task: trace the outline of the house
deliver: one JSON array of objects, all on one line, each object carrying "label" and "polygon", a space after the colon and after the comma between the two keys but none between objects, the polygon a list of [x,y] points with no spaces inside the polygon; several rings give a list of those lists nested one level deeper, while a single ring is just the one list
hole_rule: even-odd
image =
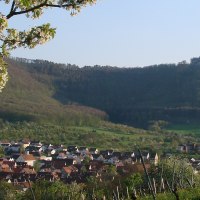
[{"label": "house", "polygon": [[65,158],[67,159],[55,159],[51,162],[51,166],[55,168],[56,169],[61,169],[66,166],[70,166],[76,164],[77,164],[75,159],[71,159]]},{"label": "house", "polygon": [[20,146],[21,144],[24,149],[28,146],[30,145],[30,140],[28,139],[22,139],[24,140],[20,140],[19,142]]},{"label": "house", "polygon": [[6,173],[11,173],[12,171],[12,170],[8,164],[4,163],[3,162],[0,166],[0,172],[3,173],[1,172]]},{"label": "house", "polygon": [[56,148],[52,145],[51,144],[49,145],[42,146],[42,151],[46,153],[45,154],[49,155],[47,156],[52,156],[56,154],[57,152],[56,153]]},{"label": "house", "polygon": [[14,154],[12,154],[9,159],[10,161],[14,161],[21,155],[18,153]]},{"label": "house", "polygon": [[30,145],[25,148],[25,152],[26,154],[30,153],[31,154],[33,152],[42,152],[42,148],[43,147],[39,146]]},{"label": "house", "polygon": [[67,158],[72,159],[78,158],[76,157],[78,156],[74,153],[73,155],[73,153],[69,153],[67,156]]},{"label": "house", "polygon": [[130,158],[135,156],[137,155],[133,152],[124,152],[123,154],[122,152],[122,157],[125,158]]},{"label": "house", "polygon": [[89,152],[92,154],[98,154],[99,150],[96,148],[89,148]]},{"label": "house", "polygon": [[195,152],[197,150],[198,144],[197,146],[194,142],[193,144],[182,144],[177,147],[177,151],[178,151],[182,153],[188,153]]},{"label": "house", "polygon": [[39,141],[31,141],[30,144],[31,146],[42,147],[42,143]]},{"label": "house", "polygon": [[63,146],[61,145],[53,145],[49,144],[51,145],[47,146],[46,145],[45,149],[43,145],[42,149],[43,147],[43,151],[45,151],[49,154],[50,152],[50,154],[54,154],[62,152],[65,152],[63,150]]},{"label": "house", "polygon": [[44,169],[46,168],[42,169],[38,172],[37,176],[39,179],[43,179],[49,181],[59,180],[59,178],[57,174],[57,173],[54,172],[49,168]]},{"label": "house", "polygon": [[5,164],[9,166],[9,168],[11,168],[12,169],[15,165],[16,167],[16,162],[7,160],[5,160],[0,164]]},{"label": "house", "polygon": [[9,142],[2,142],[4,141],[0,142],[0,146],[5,149],[5,148],[10,146],[12,144]]},{"label": "house", "polygon": [[148,151],[144,151],[143,153],[142,151],[142,156],[144,161],[148,161],[150,158],[150,153]]},{"label": "house", "polygon": [[67,157],[66,153],[64,152],[60,152],[56,158],[59,159],[66,159]]},{"label": "house", "polygon": [[105,157],[104,159],[103,155],[101,155],[96,159],[99,161],[105,161]]},{"label": "house", "polygon": [[181,145],[183,144],[179,145],[178,144],[177,151],[178,151],[182,153],[186,153],[187,151],[186,145]]},{"label": "house", "polygon": [[101,155],[99,154],[92,154],[91,157],[92,160],[97,160],[97,158]]},{"label": "house", "polygon": [[83,146],[81,146],[80,148],[79,146],[79,151],[81,154],[85,154],[88,153],[89,149],[87,147]]},{"label": "house", "polygon": [[119,158],[120,159],[122,155],[122,153],[120,152],[113,152],[112,156],[115,157]]},{"label": "house", "polygon": [[150,162],[154,164],[154,165],[158,165],[159,158],[157,153],[154,153],[150,154]]},{"label": "house", "polygon": [[35,169],[27,166],[25,167],[20,171],[24,174],[32,175],[30,174],[34,175],[32,174],[36,175],[36,171],[34,170]]},{"label": "house", "polygon": [[115,156],[111,156],[110,158],[106,159],[106,162],[111,164],[115,164],[119,162],[119,158]]},{"label": "house", "polygon": [[30,152],[30,154],[32,154],[35,158],[39,159],[41,156],[41,152]]},{"label": "house", "polygon": [[105,157],[112,155],[114,151],[112,150],[101,150],[100,152],[100,156],[101,155]]},{"label": "house", "polygon": [[131,152],[125,152],[123,153],[122,154],[122,155],[120,159],[123,163],[128,163],[132,164],[136,162],[139,162],[140,161],[140,157],[137,153]]},{"label": "house", "polygon": [[61,176],[62,178],[66,178],[70,176],[71,173],[77,173],[78,171],[78,170],[75,166],[71,165],[72,166],[64,167],[62,168],[61,172]]},{"label": "house", "polygon": [[68,152],[79,152],[78,147],[74,145],[70,145],[72,146],[68,146],[67,149]]},{"label": "house", "polygon": [[11,145],[6,147],[5,150],[6,152],[19,153],[20,151],[21,145],[17,143],[13,144],[11,144]]},{"label": "house", "polygon": [[89,167],[90,171],[96,172],[100,170],[101,171],[102,170],[104,165],[103,161],[97,160],[90,160],[89,163]]},{"label": "house", "polygon": [[36,160],[34,156],[31,154],[23,154],[19,156],[16,160],[17,163],[26,163],[28,165],[33,166]]}]

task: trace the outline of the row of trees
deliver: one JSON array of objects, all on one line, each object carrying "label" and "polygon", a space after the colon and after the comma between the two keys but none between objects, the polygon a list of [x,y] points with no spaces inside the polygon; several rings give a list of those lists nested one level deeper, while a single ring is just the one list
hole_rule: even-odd
[{"label": "row of trees", "polygon": [[20,59],[16,59],[17,62],[24,66],[32,75],[35,78],[43,83],[50,85],[55,91],[53,97],[65,104],[73,102],[93,107],[106,111],[109,115],[111,120],[115,122],[119,122],[147,128],[149,120],[162,120],[179,123],[188,123],[188,120],[193,121],[198,120],[200,116],[200,111],[199,107],[200,99],[200,89],[199,85],[200,77],[200,63],[192,61],[190,64],[185,63],[181,63],[177,65],[169,64],[139,68],[121,68],[105,66],[103,67],[99,66],[78,68],[77,66],[58,64],[46,61],[36,60],[31,61]]}]

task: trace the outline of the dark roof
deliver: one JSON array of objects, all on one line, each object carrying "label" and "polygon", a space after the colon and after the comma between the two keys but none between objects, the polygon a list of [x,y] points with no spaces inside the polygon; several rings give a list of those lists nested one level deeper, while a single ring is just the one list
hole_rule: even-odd
[{"label": "dark roof", "polygon": [[40,151],[38,150],[42,147],[38,147],[30,145],[31,146],[28,146],[24,149],[27,151]]},{"label": "dark roof", "polygon": [[122,155],[122,153],[120,152],[113,152],[112,156],[115,157],[116,157],[120,158]]},{"label": "dark roof", "polygon": [[78,149],[78,147],[73,145],[67,147],[67,151],[71,152],[79,150]]},{"label": "dark roof", "polygon": [[19,154],[14,154],[9,157],[12,158],[15,160],[21,155]]},{"label": "dark roof", "polygon": [[22,145],[18,144],[13,144],[9,147],[20,147]]},{"label": "dark roof", "polygon": [[92,154],[92,156],[95,160],[96,159],[101,155],[99,154]]},{"label": "dark roof", "polygon": [[29,143],[33,144],[37,144],[41,142],[40,141],[34,140]]},{"label": "dark roof", "polygon": [[104,155],[102,156],[107,155],[110,153],[106,150],[101,150],[100,153],[99,151],[100,155]]},{"label": "dark roof", "polygon": [[96,151],[98,149],[94,147],[91,148],[89,148],[89,151]]},{"label": "dark roof", "polygon": [[78,152],[73,153],[77,156],[80,156],[82,154]]},{"label": "dark roof", "polygon": [[84,146],[82,146],[78,148],[80,149],[78,150],[86,150],[88,148]]},{"label": "dark roof", "polygon": [[66,164],[64,159],[58,159],[53,161],[52,162],[52,166],[56,169],[62,169],[65,165],[66,167]]},{"label": "dark roof", "polygon": [[40,157],[41,155],[41,153],[36,151],[32,151],[28,153],[31,154],[36,157]]},{"label": "dark roof", "polygon": [[52,166],[56,169],[61,169],[65,166],[69,166],[74,164],[73,163],[74,159],[70,159],[66,158],[68,159],[54,159],[52,162]]},{"label": "dark roof", "polygon": [[126,152],[122,153],[122,156],[128,158],[132,157],[133,152]]}]

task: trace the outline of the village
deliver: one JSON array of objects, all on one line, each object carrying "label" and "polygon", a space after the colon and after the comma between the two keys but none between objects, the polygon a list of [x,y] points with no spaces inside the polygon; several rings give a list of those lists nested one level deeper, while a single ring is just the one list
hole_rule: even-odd
[{"label": "village", "polygon": [[[101,173],[106,172],[112,165],[118,173],[130,173],[130,170],[135,173],[139,172],[140,173],[144,172],[144,170],[141,161],[141,157],[137,151],[129,152],[119,152],[111,150],[99,150],[96,148],[78,147],[74,145],[66,147],[63,145],[44,144],[39,141],[30,141],[22,140],[18,142],[0,142],[0,145],[6,155],[0,158],[0,179],[10,183],[20,185],[25,190],[30,187],[30,183],[40,179],[42,179],[50,181],[61,180],[66,183],[73,183],[71,182],[83,183],[91,176],[101,176]],[[147,151],[142,151],[142,157],[146,168],[149,169],[153,165],[157,165],[159,161],[158,153],[150,153]],[[193,159],[190,162],[196,171],[198,170],[200,161]],[[178,148],[179,151],[183,150],[180,145]]]},{"label": "village", "polygon": [[[41,179],[52,181],[61,180],[65,183],[73,183],[71,182],[83,183],[91,176],[100,176],[112,167],[119,173],[130,173],[130,170],[135,173],[144,171],[141,161],[141,156],[136,152],[118,152],[111,150],[99,150],[96,148],[78,147],[73,145],[66,147],[62,145],[43,144],[39,141],[28,141],[22,140],[18,142],[0,142],[0,145],[4,151],[5,155],[0,158],[0,179],[13,184],[21,186],[22,190],[26,190],[30,187],[31,183]],[[158,157],[157,153],[151,154],[145,150],[142,154],[143,160],[147,169],[152,165],[158,165]]]}]

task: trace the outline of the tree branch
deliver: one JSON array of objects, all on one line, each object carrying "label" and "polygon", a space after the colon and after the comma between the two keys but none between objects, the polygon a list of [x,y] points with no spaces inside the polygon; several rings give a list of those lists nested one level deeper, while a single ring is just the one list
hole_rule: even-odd
[{"label": "tree branch", "polygon": [[72,4],[66,4],[62,5],[54,4],[47,4],[44,6],[50,7],[63,8],[69,7],[74,5]]},{"label": "tree branch", "polygon": [[10,12],[11,14],[14,10],[15,4],[15,1],[13,0]]},{"label": "tree branch", "polygon": [[[46,1],[38,5],[33,7],[26,10],[21,10],[23,11],[16,12],[17,7],[15,7],[15,1],[13,1],[10,12],[6,17],[8,19],[16,15],[25,14],[29,12],[31,12],[42,7],[48,7],[63,8],[71,7],[72,6],[73,8],[74,4],[73,3],[63,4],[64,5],[53,4],[49,4],[48,5],[47,0],[44,0]],[[80,4],[84,1],[80,0],[81,1],[77,3],[80,5],[82,5]]]},{"label": "tree branch", "polygon": [[[5,17],[8,19],[11,18],[8,16],[11,16],[15,11],[16,10],[15,5],[15,1],[13,0],[10,11],[8,15]],[[9,17],[9,18],[8,18],[8,17]]]},{"label": "tree branch", "polygon": [[5,17],[8,19],[16,15],[24,14],[35,10],[40,8],[46,6],[47,0],[44,0],[46,1],[42,3],[29,9],[20,11],[18,12],[14,11],[14,7],[13,10]]}]

